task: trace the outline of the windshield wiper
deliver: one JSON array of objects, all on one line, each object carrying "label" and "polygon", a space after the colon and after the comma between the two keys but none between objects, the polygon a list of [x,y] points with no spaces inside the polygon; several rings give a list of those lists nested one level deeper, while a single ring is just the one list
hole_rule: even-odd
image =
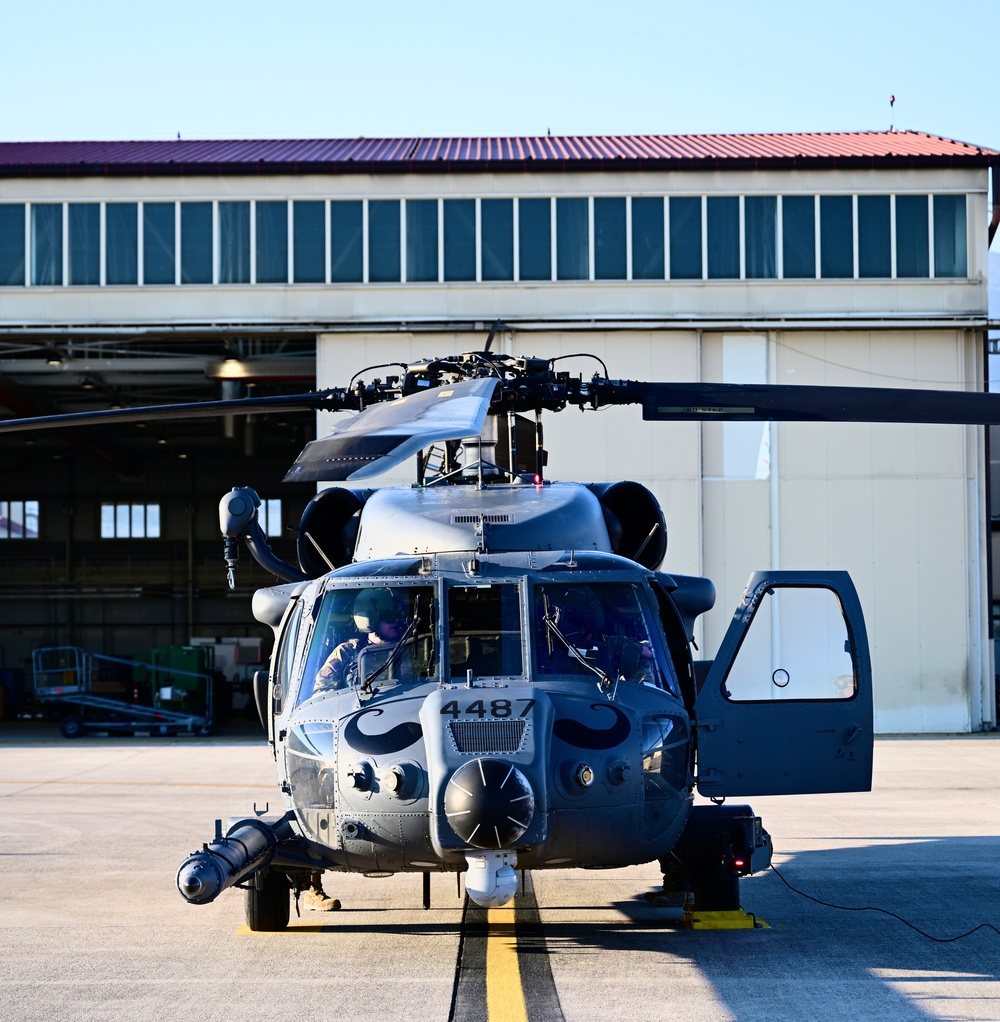
[{"label": "windshield wiper", "polygon": [[560,641],[570,655],[577,660],[586,668],[600,678],[602,691],[610,688],[612,683],[610,677],[599,667],[587,659],[576,646],[570,642],[557,626],[555,617],[551,614],[548,594],[543,595],[544,605],[543,621],[546,627],[546,633],[549,659],[553,657],[554,650],[552,639],[553,634]]}]

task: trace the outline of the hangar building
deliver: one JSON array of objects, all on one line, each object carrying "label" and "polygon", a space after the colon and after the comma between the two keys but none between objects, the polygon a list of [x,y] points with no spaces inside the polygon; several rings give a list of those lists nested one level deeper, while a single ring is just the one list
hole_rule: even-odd
[{"label": "hangar building", "polygon": [[[478,348],[494,318],[504,321],[503,349],[537,357],[597,355],[618,378],[985,389],[990,188],[1000,153],[914,131],[787,135],[0,143],[0,404],[9,416],[341,386],[364,367]],[[758,568],[845,568],[853,574],[866,612],[875,670],[876,728],[883,733],[970,731],[995,724],[996,696],[991,641],[989,451],[984,429],[962,426],[642,423],[638,409],[612,409],[596,415],[562,414],[545,421],[552,477],[593,481],[634,478],[658,493],[670,528],[666,570],[711,576],[720,595],[698,638],[707,655],[715,651],[750,572]],[[203,420],[5,437],[0,445],[0,668],[24,671],[35,647],[70,644],[122,657],[197,638],[254,639],[247,596],[269,576],[244,563],[234,593],[226,590],[216,512],[218,498],[233,485],[254,485],[266,500],[278,550],[291,557],[289,532],[311,492],[278,481],[316,425],[310,418],[271,415],[246,423]],[[597,364],[582,356],[562,363],[589,376]]]}]

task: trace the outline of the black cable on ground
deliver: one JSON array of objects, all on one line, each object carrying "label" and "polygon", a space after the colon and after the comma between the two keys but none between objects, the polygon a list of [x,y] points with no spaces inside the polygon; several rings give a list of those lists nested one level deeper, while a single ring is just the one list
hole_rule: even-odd
[{"label": "black cable on ground", "polygon": [[942,943],[949,943],[963,939],[983,929],[991,930],[1000,937],[1000,929],[990,923],[985,922],[966,932],[953,937],[941,938],[928,933],[892,911],[878,907],[867,906],[863,907],[852,907],[839,905],[824,901],[808,894],[796,888],[786,880],[773,864],[769,867],[791,891],[807,899],[823,906],[841,910],[859,912],[870,911],[882,913],[896,919],[931,941]]}]

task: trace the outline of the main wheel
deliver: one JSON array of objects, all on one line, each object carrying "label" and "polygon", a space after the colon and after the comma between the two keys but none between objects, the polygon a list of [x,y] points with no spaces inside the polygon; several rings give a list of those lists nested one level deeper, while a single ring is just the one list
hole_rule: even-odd
[{"label": "main wheel", "polygon": [[81,717],[72,715],[64,718],[60,724],[60,731],[63,736],[68,739],[72,739],[82,736],[85,731],[85,726]]},{"label": "main wheel", "polygon": [[247,926],[253,931],[280,931],[287,927],[290,915],[290,887],[286,875],[267,868],[263,873],[259,887],[255,884],[245,889],[245,913]]}]

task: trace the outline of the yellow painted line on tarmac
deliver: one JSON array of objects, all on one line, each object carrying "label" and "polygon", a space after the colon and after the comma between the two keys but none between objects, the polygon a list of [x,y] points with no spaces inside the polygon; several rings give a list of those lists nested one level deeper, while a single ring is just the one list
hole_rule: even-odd
[{"label": "yellow painted line on tarmac", "polygon": [[526,1006],[519,965],[516,938],[514,901],[507,906],[488,909],[489,930],[486,953],[486,1001],[488,1022],[528,1022]]}]

